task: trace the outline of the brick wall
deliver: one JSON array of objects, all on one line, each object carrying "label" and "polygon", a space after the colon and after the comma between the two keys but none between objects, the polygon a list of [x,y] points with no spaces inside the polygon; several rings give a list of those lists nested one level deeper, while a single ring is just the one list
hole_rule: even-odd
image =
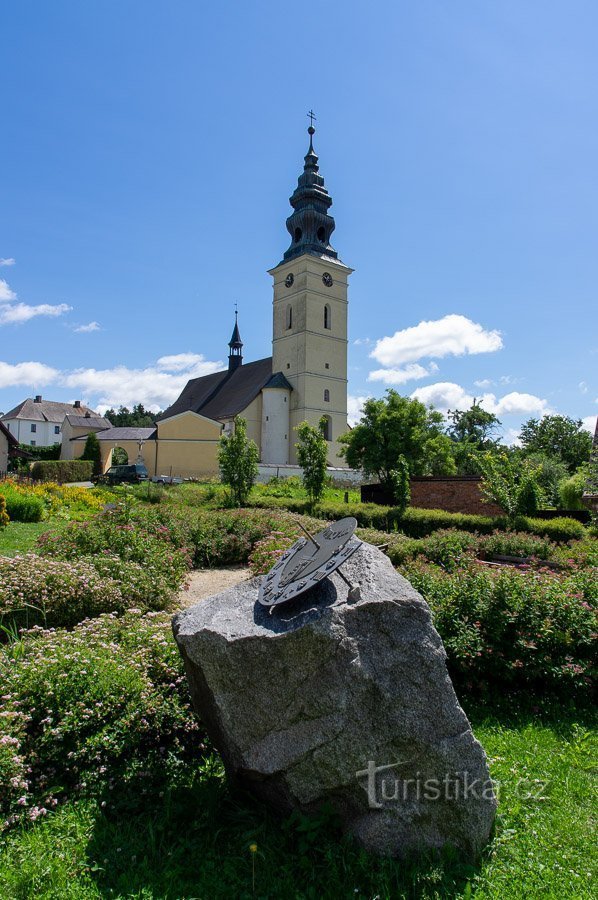
[{"label": "brick wall", "polygon": [[431,476],[427,477],[412,477],[411,482],[411,506],[430,509],[440,509],[452,512],[456,512],[494,516],[503,514],[502,508],[493,503],[484,502],[480,486],[481,477],[477,476]]}]

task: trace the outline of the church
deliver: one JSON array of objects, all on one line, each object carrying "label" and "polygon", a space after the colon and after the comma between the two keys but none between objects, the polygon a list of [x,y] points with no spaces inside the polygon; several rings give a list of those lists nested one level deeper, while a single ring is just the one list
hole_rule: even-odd
[{"label": "church", "polygon": [[141,455],[150,475],[166,474],[184,477],[204,477],[218,473],[217,452],[220,434],[233,428],[236,415],[246,419],[248,435],[258,445],[261,464],[279,466],[296,465],[295,428],[303,420],[315,425],[324,417],[329,466],[343,466],[337,438],[347,431],[347,359],[348,277],[354,271],[343,263],[330,243],[336,223],[330,213],[332,202],[322,177],[313,145],[313,120],[308,130],[309,146],[298,183],[289,201],[293,211],[285,223],[291,239],[281,261],[269,271],[273,281],[273,313],[272,356],[246,363],[237,315],[229,345],[228,369],[190,380],[176,401],[160,416],[154,428],[115,428],[103,419],[94,419],[63,429],[63,458],[80,457],[88,432],[95,431],[101,446],[104,471],[110,466],[114,447],[125,449],[131,462]]}]

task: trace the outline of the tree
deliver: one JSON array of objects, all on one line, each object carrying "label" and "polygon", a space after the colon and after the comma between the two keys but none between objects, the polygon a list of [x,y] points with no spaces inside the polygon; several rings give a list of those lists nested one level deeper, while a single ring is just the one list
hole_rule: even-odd
[{"label": "tree", "polygon": [[409,467],[404,456],[400,455],[397,461],[397,467],[390,472],[392,484],[392,496],[396,507],[400,512],[400,516],[404,513],[410,501],[410,482]]},{"label": "tree", "polygon": [[124,448],[120,447],[115,447],[112,452],[112,465],[126,465],[128,462],[128,455]]},{"label": "tree", "polygon": [[559,485],[558,499],[560,508],[567,510],[581,510],[586,509],[583,499],[584,492],[586,491],[590,469],[589,466],[582,466],[572,475],[567,476],[562,479]]},{"label": "tree", "polygon": [[477,449],[486,449],[489,444],[495,444],[494,434],[501,424],[496,415],[483,409],[479,403],[474,399],[472,406],[467,410],[448,410],[447,417],[451,423],[447,430],[450,437],[456,442],[472,444]]},{"label": "tree", "polygon": [[582,419],[575,420],[567,416],[557,415],[545,416],[540,420],[531,418],[522,426],[519,438],[524,454],[541,453],[561,460],[567,467],[568,471],[572,473],[581,465],[589,461],[592,445],[592,435],[583,428]]},{"label": "tree", "polygon": [[93,462],[93,466],[92,475],[100,475],[102,471],[101,448],[97,437],[95,433],[91,432],[87,437],[84,450],[81,459],[91,461]]},{"label": "tree", "polygon": [[538,482],[539,469],[528,464],[518,465],[512,456],[506,453],[496,454],[488,451],[480,457],[480,466],[482,473],[481,489],[486,498],[498,504],[504,511],[508,519],[512,520],[519,515],[532,515],[539,507],[541,500],[541,492]]},{"label": "tree", "polygon": [[557,506],[559,502],[559,485],[568,475],[568,469],[565,463],[559,458],[542,453],[534,453],[527,455],[518,448],[513,448],[510,455],[522,465],[530,465],[538,469],[538,482],[547,504],[551,506]]},{"label": "tree", "polygon": [[393,487],[391,472],[397,468],[399,458],[403,455],[411,475],[454,474],[456,469],[452,455],[450,438],[443,432],[444,419],[441,413],[426,406],[416,399],[402,396],[390,388],[383,399],[368,399],[365,404],[361,421],[349,432],[338,439],[342,445],[341,454],[352,468],[362,469],[367,476],[375,475],[392,493]]},{"label": "tree", "polygon": [[247,439],[247,433],[246,420],[237,416],[234,421],[234,429],[232,434],[223,434],[220,439],[218,453],[218,460],[220,471],[221,481],[230,488],[232,499],[236,505],[241,506],[245,503],[258,474],[259,451],[254,441]]},{"label": "tree", "polygon": [[129,410],[126,406],[121,406],[117,413],[112,407],[105,412],[104,417],[110,421],[113,426],[120,427],[149,427],[154,424],[159,413],[154,414],[144,408],[142,403],[133,406],[133,410]]},{"label": "tree", "polygon": [[321,499],[324,489],[326,477],[327,455],[327,442],[324,436],[326,425],[326,418],[322,417],[317,428],[304,421],[295,428],[299,439],[295,445],[299,464],[303,471],[303,483],[306,489],[310,503],[312,507]]},{"label": "tree", "polygon": [[498,441],[492,436],[501,424],[497,416],[483,409],[479,403],[474,399],[472,406],[467,410],[449,410],[447,416],[450,422],[447,432],[453,443],[453,454],[459,474],[479,474],[478,456],[483,452],[498,448]]}]

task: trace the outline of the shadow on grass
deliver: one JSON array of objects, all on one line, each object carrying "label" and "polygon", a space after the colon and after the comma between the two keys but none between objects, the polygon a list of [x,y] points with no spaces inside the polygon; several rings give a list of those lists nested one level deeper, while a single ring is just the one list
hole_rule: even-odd
[{"label": "shadow on grass", "polygon": [[[459,897],[478,868],[462,863],[454,852],[406,863],[370,856],[341,834],[331,815],[325,812],[317,819],[294,816],[281,821],[250,795],[229,788],[216,762],[194,776],[189,772],[179,785],[142,797],[140,784],[129,784],[124,789],[113,788],[105,809],[97,817],[87,851],[91,874],[101,895],[177,898],[284,897],[300,898],[381,897]],[[249,848],[252,844],[258,845],[254,854]]]},{"label": "shadow on grass", "polygon": [[[248,794],[230,789],[218,758],[214,755],[200,764],[183,766],[177,778],[162,782],[158,773],[149,773],[152,789],[147,778],[116,785],[99,800],[107,804],[97,816],[87,851],[91,874],[102,897],[111,895],[156,898],[331,898],[358,897],[426,898],[467,896],[485,858],[476,867],[465,863],[449,850],[440,856],[402,862],[371,856],[341,834],[333,818],[327,812],[314,820],[295,815],[283,821]],[[594,717],[590,708],[577,709],[536,698],[518,698],[517,708],[510,697],[484,704],[471,700],[472,726],[522,730],[529,725],[549,727],[561,736],[568,736],[577,724],[589,724]],[[254,854],[249,850],[252,843],[258,846]]]}]

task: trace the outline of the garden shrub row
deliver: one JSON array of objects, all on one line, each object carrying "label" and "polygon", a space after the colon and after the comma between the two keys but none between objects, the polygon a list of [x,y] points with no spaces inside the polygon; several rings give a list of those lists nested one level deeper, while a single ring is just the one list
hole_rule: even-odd
[{"label": "garden shrub row", "polygon": [[104,554],[70,560],[46,558],[33,554],[8,558],[0,557],[0,621],[5,635],[17,629],[37,625],[48,627],[71,627],[85,619],[109,612],[121,613],[130,608],[137,608],[142,611],[164,609],[168,604],[178,584],[174,584],[172,574],[151,560],[143,564],[124,560],[114,555]]},{"label": "garden shrub row", "polygon": [[[403,514],[396,508],[364,503],[348,504],[327,502],[318,504],[313,513],[320,518],[331,520],[349,516],[355,517],[360,526],[388,532],[399,530],[410,537],[419,538],[424,537],[439,529],[453,528],[477,534],[490,534],[496,530],[504,530],[508,528],[548,537],[552,540],[562,542],[583,537],[585,533],[584,525],[572,519],[560,518],[549,520],[521,517],[510,524],[505,518],[447,512],[443,510],[432,510],[410,507]],[[311,510],[308,501],[289,498],[275,498],[259,497],[250,499],[250,506],[272,509],[285,509],[298,513],[307,513]]]},{"label": "garden shrub row", "polygon": [[407,565],[402,572],[424,596],[431,608],[434,622],[447,651],[449,670],[456,683],[469,691],[523,688],[572,696],[572,692],[589,693],[596,672],[594,646],[598,622],[596,612],[597,590],[595,572],[589,569],[562,574],[547,571],[527,572],[511,568],[489,569],[474,563],[467,563],[449,574],[442,568],[420,560]]},{"label": "garden shrub row", "polygon": [[[162,507],[133,507],[123,504],[88,521],[71,523],[56,533],[48,532],[38,539],[37,554],[0,560],[0,624],[12,628],[28,627],[34,624],[56,627],[71,627],[86,618],[109,612],[121,613],[130,608],[157,610],[166,608],[183,583],[189,568],[244,563],[257,543],[275,530],[287,535],[290,543],[301,534],[296,518],[289,513],[260,510],[180,510],[178,515]],[[321,523],[306,518],[307,525],[317,531]]]},{"label": "garden shrub row", "polygon": [[[172,636],[169,614],[142,614],[131,611],[121,616],[105,615],[84,622],[70,631],[33,629],[0,652],[0,678],[3,694],[3,716],[0,720],[0,830],[23,820],[34,820],[52,810],[59,801],[87,794],[103,794],[108,800],[107,814],[127,785],[134,785],[135,794],[157,796],[166,777],[175,777],[182,764],[196,757],[201,746],[200,728],[191,708],[183,665]],[[117,783],[120,791],[109,790]]]},{"label": "garden shrub row", "polygon": [[93,470],[93,462],[88,460],[45,460],[33,462],[31,469],[31,476],[33,480],[40,481],[54,481],[60,483],[69,482],[90,481]]}]

